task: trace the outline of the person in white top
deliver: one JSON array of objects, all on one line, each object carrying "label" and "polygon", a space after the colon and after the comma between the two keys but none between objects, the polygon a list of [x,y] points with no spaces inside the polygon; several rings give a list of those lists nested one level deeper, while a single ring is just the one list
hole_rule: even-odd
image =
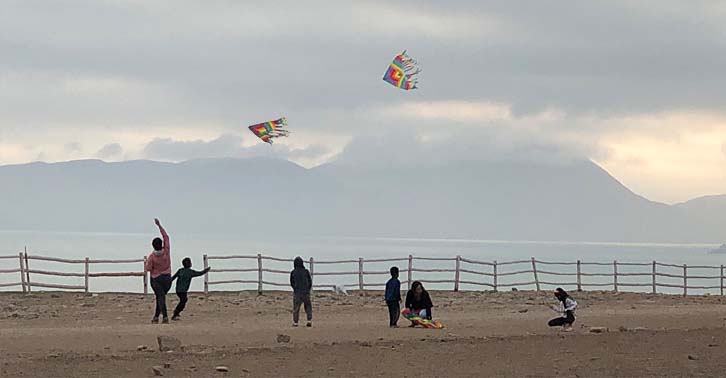
[{"label": "person in white top", "polygon": [[561,316],[553,319],[548,322],[549,327],[562,327],[566,330],[570,330],[572,325],[575,321],[574,313],[578,303],[562,288],[557,288],[554,293],[554,295],[560,303],[561,309],[553,308],[556,312],[561,313]]}]

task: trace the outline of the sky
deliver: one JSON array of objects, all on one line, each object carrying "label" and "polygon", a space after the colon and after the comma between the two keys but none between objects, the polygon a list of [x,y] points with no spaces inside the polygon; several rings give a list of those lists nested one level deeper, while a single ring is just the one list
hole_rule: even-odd
[{"label": "sky", "polygon": [[[208,157],[277,156],[309,167],[332,161],[409,161],[416,151],[445,151],[437,156],[444,160],[523,157],[539,160],[582,158],[593,160],[635,192],[653,200],[674,203],[705,195],[726,193],[726,7],[726,3],[711,1],[498,1],[466,0],[432,1],[343,1],[121,0],[65,1],[1,0],[0,35],[0,164],[97,158],[109,161],[140,159],[175,161]],[[391,59],[404,49],[421,64],[419,89],[407,92],[391,87],[380,79]],[[285,116],[292,136],[271,146],[263,144],[245,129],[248,125]]]}]

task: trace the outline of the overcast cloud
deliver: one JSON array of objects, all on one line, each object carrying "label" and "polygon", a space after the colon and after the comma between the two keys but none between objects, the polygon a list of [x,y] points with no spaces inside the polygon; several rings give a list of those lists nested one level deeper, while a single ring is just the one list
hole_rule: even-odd
[{"label": "overcast cloud", "polygon": [[[726,111],[726,75],[726,4],[710,1],[563,1],[559,2],[443,1],[288,1],[262,2],[222,0],[198,1],[171,0],[57,1],[5,0],[0,17],[0,163],[84,158],[181,160],[214,156],[276,156],[310,166],[334,159],[351,159],[365,165],[365,151],[392,137],[426,145],[435,139],[463,151],[487,149],[475,158],[488,159],[534,148],[550,158],[578,156],[595,160],[631,188],[650,198],[672,202],[700,195],[726,192]],[[403,93],[380,80],[390,59],[404,48],[421,63],[420,90]],[[293,135],[271,146],[258,143],[245,126],[286,115]],[[390,151],[390,159],[409,160],[411,148]],[[334,156],[342,151],[358,151],[355,157]]]}]

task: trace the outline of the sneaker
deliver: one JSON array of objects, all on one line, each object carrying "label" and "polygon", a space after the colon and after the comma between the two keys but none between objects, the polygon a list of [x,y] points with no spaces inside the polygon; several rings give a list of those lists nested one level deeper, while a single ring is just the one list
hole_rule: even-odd
[{"label": "sneaker", "polygon": [[296,322],[294,322],[292,326],[294,327],[298,327],[298,323]]},{"label": "sneaker", "polygon": [[159,322],[159,318],[158,317],[154,317],[153,319],[152,317],[151,323],[153,324],[157,324]]},{"label": "sneaker", "polygon": [[172,316],[171,320],[173,321],[177,321],[181,320],[181,319],[179,315],[176,315]]},{"label": "sneaker", "polygon": [[169,322],[169,321],[168,317],[163,317],[162,322],[162,324],[168,324]]},{"label": "sneaker", "polygon": [[390,328],[398,328],[398,325],[390,325]]},{"label": "sneaker", "polygon": [[313,322],[309,321],[306,323],[306,327],[312,327],[312,323]]}]

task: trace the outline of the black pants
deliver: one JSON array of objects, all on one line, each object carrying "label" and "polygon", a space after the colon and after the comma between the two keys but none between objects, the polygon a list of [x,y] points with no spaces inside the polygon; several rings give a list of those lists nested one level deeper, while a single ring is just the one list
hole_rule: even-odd
[{"label": "black pants", "polygon": [[572,325],[575,321],[574,313],[571,311],[566,311],[565,317],[561,317],[555,318],[549,321],[548,324],[551,327],[563,326],[568,325]]},{"label": "black pants", "polygon": [[171,287],[172,282],[170,274],[164,274],[151,279],[151,285],[156,297],[156,306],[154,318],[158,318],[160,314],[164,317],[167,318],[166,295]]},{"label": "black pants", "polygon": [[188,293],[186,292],[177,292],[177,296],[179,297],[179,302],[174,311],[174,316],[178,316],[184,309],[188,301]]},{"label": "black pants", "polygon": [[399,319],[400,313],[400,306],[399,301],[386,301],[388,307],[389,313],[389,325],[392,326],[396,326]]},{"label": "black pants", "polygon": [[307,317],[308,322],[312,321],[312,315],[313,317],[310,295],[309,293],[293,293],[293,322],[298,323],[299,319],[299,315],[301,306],[303,306]]}]

